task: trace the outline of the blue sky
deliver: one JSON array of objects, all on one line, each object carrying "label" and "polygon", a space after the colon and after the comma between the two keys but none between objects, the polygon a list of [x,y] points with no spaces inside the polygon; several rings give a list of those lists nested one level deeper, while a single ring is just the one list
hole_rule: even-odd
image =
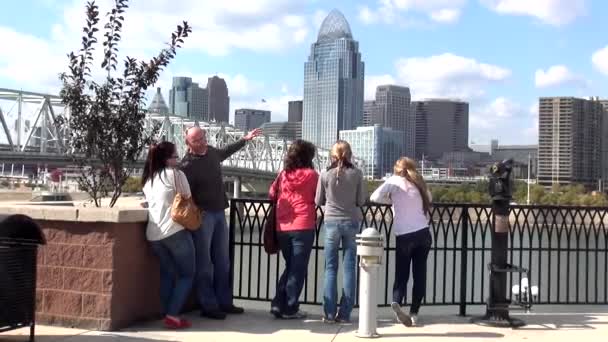
[{"label": "blue sky", "polygon": [[[201,0],[134,0],[127,12],[121,52],[125,55],[147,58],[157,52],[172,30],[183,19],[193,24],[194,31],[158,83],[166,96],[173,76],[190,76],[204,85],[208,76],[216,74],[226,78],[231,96],[231,112],[240,107],[252,107],[272,110],[273,121],[285,120],[288,101],[302,97],[303,66],[322,20],[331,9],[336,8],[343,12],[349,22],[366,66],[366,98],[372,98],[376,86],[385,82],[409,86],[414,99],[433,97],[459,98],[470,102],[470,141],[481,145],[496,137],[504,144],[537,143],[536,105],[539,96],[593,96],[608,97],[608,25],[605,20],[608,2],[597,0],[350,0],[226,0],[222,2]],[[56,76],[67,64],[65,54],[77,47],[84,18],[84,0],[22,0],[6,2],[0,14],[0,88],[19,88],[36,91],[57,93],[60,86]],[[108,0],[97,1],[104,13],[108,8]]]}]

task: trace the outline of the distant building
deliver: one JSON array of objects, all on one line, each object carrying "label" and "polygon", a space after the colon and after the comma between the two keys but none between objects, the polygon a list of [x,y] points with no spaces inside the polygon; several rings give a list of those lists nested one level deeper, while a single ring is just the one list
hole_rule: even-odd
[{"label": "distant building", "polygon": [[235,112],[234,126],[238,129],[242,130],[247,132],[253,129],[261,127],[265,123],[270,122],[271,118],[271,112],[266,110],[246,109],[237,109]]},{"label": "distant building", "polygon": [[288,121],[291,122],[302,122],[303,110],[303,103],[302,99],[297,101],[289,101],[288,104]]},{"label": "distant building", "polygon": [[335,142],[341,130],[350,130],[362,124],[364,93],[364,66],[359,49],[359,43],[353,39],[350,27],[343,14],[334,9],[330,12],[321,25],[316,42],[312,44],[310,54],[304,68],[304,87],[302,129],[304,139],[310,141],[319,147],[329,149]]},{"label": "distant building", "polygon": [[364,161],[365,165],[362,171],[367,178],[379,179],[393,172],[394,163],[402,156],[402,152],[404,137],[405,133],[376,125],[367,127],[358,127],[354,130],[344,130],[340,131],[340,139],[347,141],[351,146],[354,156]]},{"label": "distant building", "polygon": [[530,178],[536,178],[537,174],[538,160],[538,145],[507,145],[499,146],[497,140],[492,140],[490,155],[492,161],[499,161],[511,158],[516,162],[523,166],[527,167],[529,160],[530,162]]},{"label": "distant building", "polygon": [[367,126],[372,126],[376,124],[395,130],[404,132],[405,136],[403,154],[411,157],[415,157],[415,119],[414,114],[411,109],[411,98],[410,89],[406,87],[394,85],[381,85],[376,88],[375,101],[371,102],[367,100],[364,104],[364,124]]},{"label": "distant building", "polygon": [[224,79],[217,76],[208,78],[207,89],[208,107],[204,121],[209,121],[221,123],[229,123],[229,104],[230,102],[227,85]]},{"label": "distant building", "polygon": [[156,92],[154,97],[148,109],[149,114],[150,113],[157,114],[161,114],[165,115],[170,113],[169,108],[166,104],[163,97],[161,92],[161,88],[159,87]]},{"label": "distant building", "polygon": [[605,114],[602,104],[598,99],[586,99],[571,97],[540,97],[539,102],[539,141],[538,164],[538,178],[539,184],[548,186],[560,184],[564,185],[576,183],[585,185],[590,188],[597,188],[598,181],[601,177],[602,159],[601,147],[602,143],[602,118]]},{"label": "distant building", "polygon": [[261,127],[263,134],[276,138],[291,141],[302,138],[302,122],[269,122],[262,125]]},{"label": "distant building", "polygon": [[372,100],[368,101],[364,101],[363,112],[363,126],[373,126],[375,118],[378,116],[377,111],[376,101],[375,100]]},{"label": "distant building", "polygon": [[193,83],[191,78],[187,77],[174,77],[172,87],[169,98],[169,112],[175,115],[193,119],[194,120],[203,120],[203,106],[205,93],[203,89],[198,86],[198,83]]},{"label": "distant building", "polygon": [[460,101],[445,99],[427,99],[429,100],[417,101],[412,102],[411,108],[415,118],[415,155],[418,160],[423,158],[433,160],[438,160],[445,152],[468,151],[469,103]]},{"label": "distant building", "polygon": [[602,160],[602,191],[608,191],[608,99],[604,99],[599,101],[602,104],[604,111],[602,118],[601,148]]}]

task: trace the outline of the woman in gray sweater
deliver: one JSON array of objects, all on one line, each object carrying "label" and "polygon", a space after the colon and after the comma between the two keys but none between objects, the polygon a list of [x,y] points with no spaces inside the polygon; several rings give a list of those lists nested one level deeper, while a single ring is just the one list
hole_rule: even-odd
[{"label": "woman in gray sweater", "polygon": [[[349,144],[345,141],[337,141],[331,149],[331,166],[321,174],[317,184],[316,197],[315,201],[317,205],[324,206],[324,224],[325,238],[324,242],[325,260],[324,299],[324,322],[349,322],[356,295],[356,248],[355,237],[359,230],[362,217],[360,207],[365,203],[367,196],[366,184],[363,178],[362,172],[351,163],[352,152]],[[337,277],[340,243],[342,243],[343,251],[343,289],[338,312],[337,308]]]}]

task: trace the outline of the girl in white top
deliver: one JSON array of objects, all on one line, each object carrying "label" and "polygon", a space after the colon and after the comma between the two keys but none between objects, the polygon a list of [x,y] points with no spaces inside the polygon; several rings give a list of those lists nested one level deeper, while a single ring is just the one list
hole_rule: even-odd
[{"label": "girl in white top", "polygon": [[[394,175],[387,179],[370,197],[371,201],[393,205],[393,224],[392,229],[396,236],[396,250],[395,279],[393,287],[393,298],[391,306],[400,322],[407,326],[415,325],[419,309],[426,290],[426,271],[428,254],[432,243],[432,239],[429,227],[429,219],[428,215],[431,205],[431,195],[422,176],[417,172],[415,160],[404,157],[396,161],[394,168]],[[412,303],[409,316],[400,309],[406,297],[407,283],[411,264],[414,284],[413,289]]]},{"label": "girl in white top", "polygon": [[186,197],[190,196],[190,188],[184,173],[176,169],[178,158],[175,145],[169,142],[162,142],[151,146],[148,155],[142,176],[143,190],[148,206],[148,220],[146,235],[153,251],[159,257],[160,269],[160,291],[162,310],[165,316],[164,323],[166,328],[173,329],[179,329],[191,327],[191,323],[185,319],[178,317],[191,289],[195,275],[195,251],[191,233],[171,219],[171,208],[177,191]]}]

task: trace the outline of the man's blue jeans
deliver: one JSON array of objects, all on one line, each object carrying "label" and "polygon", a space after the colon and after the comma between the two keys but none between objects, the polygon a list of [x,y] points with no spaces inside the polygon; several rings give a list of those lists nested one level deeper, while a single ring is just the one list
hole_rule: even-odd
[{"label": "man's blue jeans", "polygon": [[195,274],[195,253],[194,246],[191,235],[188,231],[182,230],[166,238],[156,241],[150,241],[151,248],[154,254],[158,256],[160,265],[160,293],[162,310],[163,314],[175,316],[179,315],[192,287]]},{"label": "man's blue jeans", "polygon": [[[335,319],[350,320],[350,316],[356,297],[356,235],[359,231],[359,222],[348,220],[341,220],[331,221],[329,220],[324,223],[325,239],[324,243],[325,259],[324,294],[324,313],[326,318],[331,319]],[[338,251],[342,242],[343,252],[343,286],[342,295],[340,301],[340,309],[337,313],[337,276],[339,260]]]},{"label": "man's blue jeans", "polygon": [[308,229],[290,232],[282,232],[278,233],[278,238],[282,254],[285,260],[286,267],[279,280],[276,290],[276,294],[270,305],[283,315],[291,315],[299,312],[299,299],[307,274],[309,258],[314,240],[315,233],[315,229]]},{"label": "man's blue jeans", "polygon": [[232,291],[230,284],[229,234],[224,211],[205,211],[202,223],[201,228],[192,233],[195,245],[197,266],[196,275],[196,288],[198,301],[202,311],[214,311],[225,307],[229,307],[233,304]]}]

